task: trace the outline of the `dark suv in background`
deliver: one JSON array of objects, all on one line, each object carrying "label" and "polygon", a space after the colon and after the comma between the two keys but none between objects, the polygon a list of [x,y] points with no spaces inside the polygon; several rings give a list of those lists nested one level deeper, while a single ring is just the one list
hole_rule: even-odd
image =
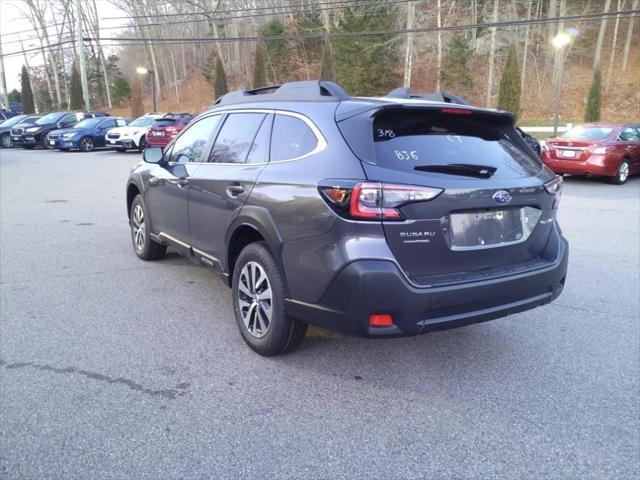
[{"label": "dark suv in background", "polygon": [[56,142],[50,139],[48,134],[54,130],[72,127],[86,118],[101,117],[107,116],[107,114],[100,112],[65,112],[53,112],[43,116],[36,121],[34,125],[24,128],[21,138],[21,143],[24,148],[32,149],[38,146],[42,146],[47,149],[56,147]]},{"label": "dark suv in background", "polygon": [[128,180],[126,198],[134,252],[144,260],[160,259],[168,246],[223,276],[231,287],[236,321],[246,343],[259,354],[274,355],[292,350],[303,340],[307,323],[366,337],[413,335],[498,318],[546,304],[561,294],[566,279],[568,246],[555,219],[563,180],[545,167],[514,128],[514,117],[509,113],[444,102],[425,101],[395,90],[392,97],[352,98],[332,82],[304,81],[274,87],[228,93],[195,120],[163,150],[150,147]]}]

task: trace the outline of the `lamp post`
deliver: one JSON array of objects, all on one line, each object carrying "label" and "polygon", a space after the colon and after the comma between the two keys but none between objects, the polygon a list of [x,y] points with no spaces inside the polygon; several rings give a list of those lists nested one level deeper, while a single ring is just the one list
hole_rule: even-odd
[{"label": "lamp post", "polygon": [[[564,58],[561,58],[558,66],[558,72],[553,72],[556,73],[554,80],[555,81],[554,90],[555,98],[554,115],[554,124],[553,137],[557,136],[558,130],[560,110],[561,92],[563,80],[564,64]],[[552,40],[552,44],[558,55],[562,55],[563,52],[566,46],[570,44],[573,36],[566,32],[559,32]]]},{"label": "lamp post", "polygon": [[152,112],[156,112],[157,108],[156,103],[156,91],[155,78],[153,74],[153,71],[143,66],[136,67],[136,71],[139,75],[144,76],[149,74],[151,78],[152,88]]}]

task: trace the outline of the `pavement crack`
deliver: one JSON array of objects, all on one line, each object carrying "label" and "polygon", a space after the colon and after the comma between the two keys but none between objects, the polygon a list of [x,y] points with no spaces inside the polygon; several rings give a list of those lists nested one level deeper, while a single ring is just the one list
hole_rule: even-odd
[{"label": "pavement crack", "polygon": [[131,390],[136,391],[154,397],[159,397],[173,400],[179,397],[186,395],[190,383],[180,383],[171,389],[154,389],[148,388],[132,380],[122,377],[113,377],[99,373],[73,367],[67,367],[63,368],[35,362],[18,362],[10,363],[0,358],[0,367],[9,370],[28,368],[63,375],[79,375],[94,380],[110,384],[125,386]]},{"label": "pavement crack", "polygon": [[606,315],[613,315],[619,317],[633,318],[637,318],[636,316],[610,312],[589,308],[579,307],[561,304],[557,302],[554,302],[549,305],[553,306],[566,309],[581,311],[590,313],[594,313]]}]

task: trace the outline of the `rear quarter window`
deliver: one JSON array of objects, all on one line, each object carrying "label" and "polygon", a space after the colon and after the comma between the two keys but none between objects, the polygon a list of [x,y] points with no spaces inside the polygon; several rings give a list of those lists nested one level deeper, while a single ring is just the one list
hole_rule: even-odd
[{"label": "rear quarter window", "polygon": [[289,115],[277,114],[274,119],[271,144],[271,161],[279,161],[296,159],[305,156],[314,150],[318,144],[318,140],[311,128],[302,119]]}]

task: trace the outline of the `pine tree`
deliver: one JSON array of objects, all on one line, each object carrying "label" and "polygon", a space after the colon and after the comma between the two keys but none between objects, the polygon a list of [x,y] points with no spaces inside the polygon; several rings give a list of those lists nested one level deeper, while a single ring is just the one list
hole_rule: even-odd
[{"label": "pine tree", "polygon": [[202,73],[205,79],[212,85],[214,84],[214,79],[216,63],[217,55],[215,49],[212,49],[207,58],[205,64],[203,68]]},{"label": "pine tree", "polygon": [[75,62],[74,62],[72,66],[72,72],[70,82],[70,99],[69,106],[70,110],[81,110],[84,108],[84,104],[83,95],[79,71]]},{"label": "pine tree", "polygon": [[600,120],[601,113],[602,93],[602,82],[600,69],[596,69],[594,73],[592,83],[589,92],[585,114],[584,118],[585,122],[596,122]]},{"label": "pine tree", "polygon": [[459,35],[452,38],[445,53],[440,74],[441,86],[442,90],[461,95],[467,92],[473,88],[474,82],[469,65],[473,52],[467,37],[463,35]]},{"label": "pine tree", "polygon": [[261,29],[260,34],[263,39],[265,46],[266,67],[267,77],[270,82],[276,84],[280,81],[283,82],[287,80],[288,58],[289,51],[287,41],[282,39],[268,39],[268,37],[283,37],[286,33],[286,26],[279,20],[271,20]]},{"label": "pine tree", "polygon": [[[348,93],[355,95],[385,94],[400,84],[402,70],[399,66],[398,48],[395,41],[399,37],[389,34],[383,34],[374,36],[348,36],[335,38],[332,42],[335,64],[335,78]],[[395,22],[398,17],[396,9],[385,5],[367,5],[342,9],[342,14],[337,26],[337,31],[346,33],[353,32],[380,31],[388,31],[396,28]]]},{"label": "pine tree", "polygon": [[256,44],[254,59],[253,78],[253,88],[257,88],[267,85],[266,72],[265,55],[264,46],[260,43]]},{"label": "pine tree", "polygon": [[131,98],[132,94],[131,86],[126,78],[120,75],[113,78],[112,85],[112,100],[114,105],[118,105],[124,100]]},{"label": "pine tree", "polygon": [[33,114],[35,111],[35,106],[33,94],[31,87],[30,77],[26,67],[23,64],[21,72],[21,97],[22,107],[23,113],[28,114]]},{"label": "pine tree", "polygon": [[131,117],[136,118],[142,116],[144,113],[144,109],[142,97],[142,92],[140,82],[133,82],[132,94],[131,111]]},{"label": "pine tree", "polygon": [[498,100],[498,109],[509,111],[514,114],[517,120],[520,114],[520,99],[521,95],[520,86],[521,85],[520,72],[515,47],[512,47],[509,52],[502,76],[499,87]]},{"label": "pine tree", "polygon": [[216,56],[215,70],[213,86],[214,88],[215,99],[220,97],[228,92],[227,79],[225,71],[223,65],[222,61],[219,56]]},{"label": "pine tree", "polygon": [[320,59],[324,51],[324,43],[321,37],[309,35],[317,35],[324,31],[324,27],[321,13],[317,10],[310,10],[299,13],[296,17],[297,34],[308,37],[300,39],[299,42],[309,62],[315,62]]},{"label": "pine tree", "polygon": [[329,80],[334,81],[335,77],[334,67],[333,56],[330,45],[327,40],[324,46],[322,56],[320,76],[320,79],[325,80]]},{"label": "pine tree", "polygon": [[20,102],[21,97],[21,93],[16,89],[15,88],[9,92],[8,95],[8,101],[11,102]]}]

